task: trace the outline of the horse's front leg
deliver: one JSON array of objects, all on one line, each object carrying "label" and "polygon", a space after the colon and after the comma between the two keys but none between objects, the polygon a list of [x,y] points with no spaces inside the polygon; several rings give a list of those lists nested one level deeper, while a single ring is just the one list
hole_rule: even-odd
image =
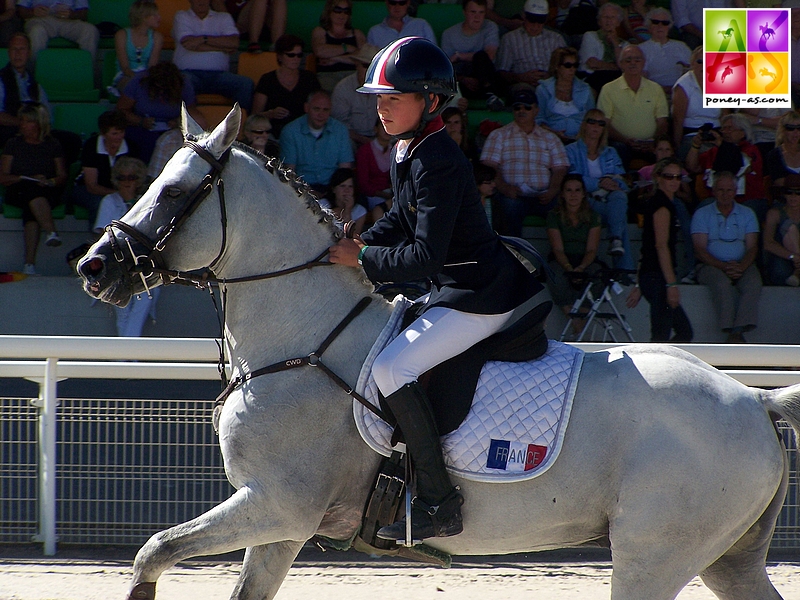
[{"label": "horse's front leg", "polygon": [[188,558],[201,555],[211,555],[288,540],[305,540],[313,536],[322,518],[322,512],[317,516],[293,517],[290,510],[285,514],[278,514],[276,505],[270,505],[262,495],[244,486],[224,502],[195,519],[153,535],[138,552],[134,564],[134,578],[129,600],[152,600],[155,596],[155,582],[163,571]]},{"label": "horse's front leg", "polygon": [[248,548],[245,554],[241,573],[235,589],[231,596],[231,600],[271,600],[277,593],[287,573],[305,542],[286,541]]}]

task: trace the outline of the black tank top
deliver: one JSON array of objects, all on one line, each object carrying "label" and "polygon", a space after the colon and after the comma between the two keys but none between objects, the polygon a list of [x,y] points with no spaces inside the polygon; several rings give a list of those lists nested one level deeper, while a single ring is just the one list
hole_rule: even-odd
[{"label": "black tank top", "polygon": [[[348,64],[339,62],[331,65],[317,65],[317,72],[330,72],[353,71],[356,69],[355,64]],[[330,45],[339,46],[346,44],[352,46],[357,47],[357,41],[354,34],[348,37],[342,38],[333,38],[328,31],[325,31],[325,43]]]}]

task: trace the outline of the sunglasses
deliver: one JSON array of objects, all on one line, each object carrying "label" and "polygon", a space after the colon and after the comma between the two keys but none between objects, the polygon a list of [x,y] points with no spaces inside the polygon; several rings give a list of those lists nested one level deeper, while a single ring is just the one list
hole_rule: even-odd
[{"label": "sunglasses", "polygon": [[349,7],[343,7],[337,6],[332,8],[332,12],[338,14],[345,14],[350,15],[352,11]]},{"label": "sunglasses", "polygon": [[577,68],[580,64],[576,62],[564,62],[559,66],[570,69],[573,68]]},{"label": "sunglasses", "polygon": [[795,131],[800,130],[800,124],[785,124],[783,128],[787,131]]},{"label": "sunglasses", "polygon": [[703,65],[701,64],[703,64],[703,60],[701,59],[696,59],[695,62],[697,64]]},{"label": "sunglasses", "polygon": [[533,105],[532,104],[522,103],[516,103],[511,107],[515,111],[521,111],[519,110],[531,111],[533,107]]},{"label": "sunglasses", "polygon": [[789,188],[784,190],[784,195],[800,195],[800,189],[794,188]]},{"label": "sunglasses", "polygon": [[586,121],[587,124],[594,125],[598,125],[602,127],[605,127],[607,123],[605,120],[601,120],[592,118],[588,118]]},{"label": "sunglasses", "polygon": [[529,13],[525,13],[525,20],[530,23],[541,24],[545,23],[547,19],[547,15],[541,15]]},{"label": "sunglasses", "polygon": [[654,25],[659,25],[670,26],[672,21],[666,20],[650,19],[652,20],[650,22]]},{"label": "sunglasses", "polygon": [[248,132],[257,135],[262,135],[271,131],[271,129],[263,129],[255,130],[257,129],[252,129]]},{"label": "sunglasses", "polygon": [[116,178],[117,181],[136,181],[140,179],[139,175],[133,174],[130,174],[126,175],[118,175]]},{"label": "sunglasses", "polygon": [[662,178],[669,181],[674,181],[679,180],[683,177],[682,176],[681,174],[669,174],[663,173],[659,176]]},{"label": "sunglasses", "polygon": [[409,0],[387,0],[388,4],[391,6],[403,6],[407,4]]},{"label": "sunglasses", "polygon": [[301,52],[296,53],[292,52],[287,52],[283,54],[285,55],[284,56],[292,58],[299,58],[303,56],[303,53]]}]

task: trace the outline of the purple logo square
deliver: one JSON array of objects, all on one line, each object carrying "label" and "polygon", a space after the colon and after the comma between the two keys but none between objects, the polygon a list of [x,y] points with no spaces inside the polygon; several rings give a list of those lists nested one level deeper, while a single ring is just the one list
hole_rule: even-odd
[{"label": "purple logo square", "polygon": [[747,13],[747,52],[788,52],[790,36],[790,22],[788,10],[772,10],[768,9],[760,10],[750,9]]}]

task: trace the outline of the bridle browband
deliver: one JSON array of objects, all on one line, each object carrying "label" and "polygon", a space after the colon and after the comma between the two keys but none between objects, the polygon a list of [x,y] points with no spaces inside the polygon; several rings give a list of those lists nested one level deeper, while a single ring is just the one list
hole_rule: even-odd
[{"label": "bridle browband", "polygon": [[[157,275],[165,285],[172,283],[193,284],[200,288],[210,287],[211,282],[219,283],[223,290],[225,285],[271,279],[321,266],[334,266],[322,260],[328,253],[328,248],[310,261],[297,266],[261,274],[231,278],[217,278],[209,273],[222,257],[227,246],[227,216],[222,173],[230,156],[230,147],[217,159],[191,135],[187,135],[182,147],[189,147],[212,168],[187,198],[166,226],[159,228],[159,237],[155,242],[134,227],[120,220],[114,220],[105,227],[114,258],[118,262],[130,267],[123,270],[128,278],[134,273],[138,274],[148,294],[151,286],[146,282],[149,276]],[[166,269],[162,254],[170,238],[188,219],[211,193],[216,184],[218,191],[222,231],[220,248],[215,258],[206,268],[203,274],[198,274]],[[224,367],[224,358],[221,345],[219,369],[225,388],[215,401],[218,410],[230,394],[238,387],[255,377],[303,366],[316,366],[348,394],[382,419],[388,420],[382,411],[358,393],[321,361],[321,355],[335,339],[371,302],[371,297],[363,297],[325,339],[320,347],[308,356],[282,361],[235,378],[227,383]],[[128,256],[114,233],[114,228],[119,230],[134,240],[132,245],[130,239],[125,239],[129,252]],[[270,157],[265,165],[268,169],[281,171],[280,164]],[[224,306],[220,336],[224,336]],[[147,253],[137,253],[136,246],[142,246]],[[306,192],[308,187],[303,182],[299,191]],[[169,191],[163,189],[158,198]]]}]

